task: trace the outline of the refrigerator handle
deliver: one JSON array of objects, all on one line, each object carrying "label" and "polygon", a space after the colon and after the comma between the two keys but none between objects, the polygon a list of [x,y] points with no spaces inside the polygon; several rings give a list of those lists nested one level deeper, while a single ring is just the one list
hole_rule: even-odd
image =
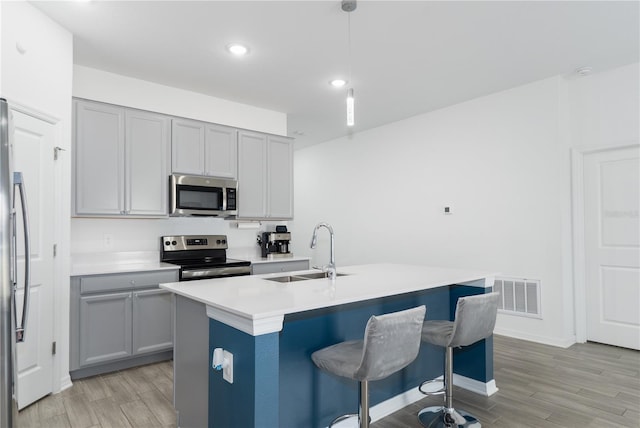
[{"label": "refrigerator handle", "polygon": [[[16,325],[16,342],[24,342],[29,311],[30,289],[30,245],[29,222],[26,194],[22,172],[13,172],[14,186],[19,191],[20,195],[24,233],[24,243],[25,265],[23,306],[21,323]],[[15,274],[14,285],[17,289],[17,266],[14,270]],[[15,213],[15,190],[14,188],[13,201],[14,211]],[[14,263],[17,263],[17,257],[14,257]],[[17,243],[14,243],[14,248],[17,248]],[[14,234],[14,241],[18,235]],[[17,317],[17,311],[13,314]],[[14,225],[15,228],[15,220]],[[15,292],[14,297],[15,300]]]}]

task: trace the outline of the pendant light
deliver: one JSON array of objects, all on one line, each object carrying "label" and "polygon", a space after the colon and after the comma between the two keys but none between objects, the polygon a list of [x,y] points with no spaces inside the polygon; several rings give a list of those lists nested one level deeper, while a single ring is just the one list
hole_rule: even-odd
[{"label": "pendant light", "polygon": [[356,9],[357,5],[357,0],[342,0],[341,7],[343,11],[347,12],[348,16],[348,51],[349,73],[349,80],[350,86],[347,90],[346,106],[347,108],[347,127],[353,127],[355,123],[355,113],[354,109],[355,105],[354,94],[354,90],[351,82],[353,82],[352,77],[351,45],[351,32],[350,13]]}]

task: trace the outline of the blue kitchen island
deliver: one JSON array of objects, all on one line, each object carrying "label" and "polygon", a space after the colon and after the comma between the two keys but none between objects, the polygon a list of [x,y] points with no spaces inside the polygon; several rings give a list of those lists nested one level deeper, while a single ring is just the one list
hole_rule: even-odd
[{"label": "blue kitchen island", "polygon": [[[468,270],[392,264],[341,267],[334,282],[326,278],[310,279],[304,276],[318,271],[295,272],[162,284],[160,286],[175,293],[174,400],[180,427],[262,427],[269,428],[326,427],[333,418],[341,414],[357,412],[358,400],[357,383],[330,375],[316,368],[310,358],[311,352],[342,341],[361,338],[367,321],[371,315],[397,311],[425,304],[427,319],[453,319],[457,297],[491,292],[495,273]],[[416,388],[424,379],[435,379],[443,374],[444,350],[423,343],[418,359],[403,370],[385,379],[370,384],[371,417],[375,421],[423,397]],[[493,377],[492,337],[469,347],[455,351],[454,383],[486,396],[497,391]],[[214,348],[221,348],[233,354],[233,383],[224,380],[222,372],[211,369]]]}]

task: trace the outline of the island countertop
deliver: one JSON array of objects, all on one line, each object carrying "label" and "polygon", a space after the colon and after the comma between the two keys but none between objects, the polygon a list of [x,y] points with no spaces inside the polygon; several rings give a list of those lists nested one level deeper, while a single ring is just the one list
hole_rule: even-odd
[{"label": "island countertop", "polygon": [[283,283],[269,280],[269,278],[297,275],[319,271],[316,270],[234,277],[160,284],[162,288],[195,301],[203,303],[207,306],[207,315],[212,318],[255,336],[281,330],[283,321],[285,315],[418,291],[437,287],[459,284],[471,285],[481,287],[492,287],[496,272],[396,264],[371,264],[339,267],[337,271],[339,275],[334,281],[325,278]]}]

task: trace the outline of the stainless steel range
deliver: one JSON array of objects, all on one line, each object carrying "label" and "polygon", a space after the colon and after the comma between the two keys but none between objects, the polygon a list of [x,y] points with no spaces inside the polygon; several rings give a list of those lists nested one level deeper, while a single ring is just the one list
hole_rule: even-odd
[{"label": "stainless steel range", "polygon": [[226,258],[226,251],[228,247],[226,235],[184,235],[182,236],[167,236],[161,237],[161,261],[174,264],[180,265],[180,281],[250,275],[250,262]]}]

